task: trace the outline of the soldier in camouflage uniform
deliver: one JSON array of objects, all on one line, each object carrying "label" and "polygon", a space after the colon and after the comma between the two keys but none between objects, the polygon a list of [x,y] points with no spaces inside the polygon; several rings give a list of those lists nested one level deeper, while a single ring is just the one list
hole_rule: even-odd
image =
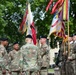
[{"label": "soldier in camouflage uniform", "polygon": [[74,73],[73,75],[76,75],[76,35],[74,35],[73,38],[72,49],[72,53],[68,58],[70,61],[72,65]]},{"label": "soldier in camouflage uniform", "polygon": [[73,64],[74,71],[75,75],[76,75],[76,34],[74,34],[73,39],[74,45],[73,46],[73,50],[72,59],[74,59]]},{"label": "soldier in camouflage uniform", "polygon": [[7,63],[8,65],[7,61],[8,62],[7,56],[7,52],[5,47],[9,46],[8,45],[8,39],[6,38],[1,38],[0,45],[0,75],[6,75]]},{"label": "soldier in camouflage uniform", "polygon": [[[60,69],[60,73],[61,75],[68,75],[66,74],[66,61],[67,61],[67,56],[68,54],[67,53],[69,53],[67,51],[68,50],[67,44],[64,44],[63,42],[62,43],[60,43],[60,52],[59,52],[59,63],[58,65]],[[64,45],[66,45],[64,46]],[[64,48],[65,47],[65,48]]]},{"label": "soldier in camouflage uniform", "polygon": [[26,38],[25,42],[26,40],[26,44],[21,47],[21,50],[23,58],[23,71],[27,72],[24,74],[26,75],[38,75],[39,73],[40,67],[39,69],[38,62],[38,50],[39,50],[37,46],[35,46],[32,42],[32,36],[31,35],[27,35]]},{"label": "soldier in camouflage uniform", "polygon": [[[69,48],[70,52],[69,50],[68,53],[66,64],[66,75],[74,75],[74,72],[73,67],[70,60],[68,59],[72,56],[73,52],[73,37],[71,36],[70,35],[68,39],[69,43]],[[68,48],[68,43],[67,46]]]},{"label": "soldier in camouflage uniform", "polygon": [[76,34],[74,34],[73,39],[73,43],[76,44]]},{"label": "soldier in camouflage uniform", "polygon": [[20,75],[20,62],[21,54],[19,49],[19,45],[18,42],[15,42],[13,45],[13,50],[9,52],[8,56],[9,54],[9,60],[10,62],[9,66],[9,70],[11,74],[12,75]]},{"label": "soldier in camouflage uniform", "polygon": [[41,67],[41,75],[48,75],[48,71],[50,58],[49,53],[49,48],[47,44],[46,45],[47,37],[46,36],[42,36],[41,35],[40,40],[41,45],[40,50],[41,62],[42,62]]},{"label": "soldier in camouflage uniform", "polygon": [[70,51],[69,56],[71,56],[73,52],[73,45],[74,45],[73,41],[73,37],[71,35],[68,39],[70,47]]}]

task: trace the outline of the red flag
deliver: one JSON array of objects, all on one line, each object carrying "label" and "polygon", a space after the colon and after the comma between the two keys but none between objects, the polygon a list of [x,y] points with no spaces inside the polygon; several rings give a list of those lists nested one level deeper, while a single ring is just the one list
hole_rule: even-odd
[{"label": "red flag", "polygon": [[36,46],[36,31],[34,26],[34,22],[32,22],[31,27],[32,34],[33,42]]},{"label": "red flag", "polygon": [[53,0],[50,0],[46,8],[46,13],[50,7],[51,3],[52,5]]},{"label": "red flag", "polygon": [[31,11],[30,4],[28,4],[28,21],[27,34],[26,35],[30,34],[31,36],[32,34],[33,42],[36,46],[36,31],[34,25],[33,16]]},{"label": "red flag", "polygon": [[26,9],[26,11],[22,21],[20,25],[19,29],[23,34],[25,32],[27,27],[26,28],[27,23],[27,19],[28,13],[28,9]]},{"label": "red flag", "polygon": [[27,29],[26,35],[30,35],[28,34],[32,35],[33,41],[33,42],[36,46],[36,31],[34,26],[33,17],[30,6],[29,2],[28,5],[28,7],[24,16],[22,22],[20,26],[20,32],[21,30],[23,34]]}]

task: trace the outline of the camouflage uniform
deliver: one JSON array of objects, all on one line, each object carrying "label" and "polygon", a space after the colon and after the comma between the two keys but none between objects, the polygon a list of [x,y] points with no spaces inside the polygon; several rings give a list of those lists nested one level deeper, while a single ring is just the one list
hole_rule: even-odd
[{"label": "camouflage uniform", "polygon": [[2,75],[2,70],[6,70],[7,68],[8,61],[8,57],[7,52],[4,46],[2,45],[0,45],[0,75]]},{"label": "camouflage uniform", "polygon": [[20,75],[21,68],[20,65],[21,54],[20,51],[12,50],[13,51],[9,52],[9,59],[10,63],[9,66],[9,70],[12,74],[10,75]]},{"label": "camouflage uniform", "polygon": [[47,75],[48,74],[49,62],[50,58],[49,53],[49,48],[47,44],[45,44],[41,46],[40,49],[40,53],[39,51],[41,58],[41,63],[42,61],[41,66],[41,75]]},{"label": "camouflage uniform", "polygon": [[73,49],[74,43],[71,43],[70,46],[70,51],[69,56],[71,56],[73,52]]},{"label": "camouflage uniform", "polygon": [[73,67],[74,73],[74,75],[76,75],[76,42],[73,46],[73,52],[71,56],[71,60],[73,60],[71,62]]},{"label": "camouflage uniform", "polygon": [[39,50],[37,46],[36,46],[31,43],[27,43],[27,44],[22,46],[21,49],[23,60],[23,68],[22,66],[24,72],[25,70],[26,74],[27,75],[29,75],[30,72],[30,75],[37,75],[40,68],[39,69],[38,62],[38,50]]},{"label": "camouflage uniform", "polygon": [[59,61],[60,61],[58,65],[59,65],[60,69],[60,71],[61,75],[66,75],[66,67],[67,55],[67,44],[65,47],[65,52],[64,49],[64,44],[62,44],[60,48],[60,50]]},{"label": "camouflage uniform", "polygon": [[66,75],[74,75],[74,70],[72,65],[72,61],[69,60],[69,58],[72,58],[73,50],[73,43],[71,43],[70,46],[70,54],[69,52],[68,57],[66,63]]}]

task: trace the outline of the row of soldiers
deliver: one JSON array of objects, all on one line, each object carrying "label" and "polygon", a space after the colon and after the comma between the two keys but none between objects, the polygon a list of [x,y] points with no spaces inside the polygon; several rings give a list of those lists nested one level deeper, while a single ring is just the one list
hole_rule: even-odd
[{"label": "row of soldiers", "polygon": [[7,52],[6,48],[8,45],[8,39],[6,38],[1,38],[0,41],[0,75],[46,75],[48,74],[49,62],[50,58],[49,57],[49,48],[47,44],[46,45],[47,37],[45,36],[41,36],[40,39],[41,46],[37,46],[32,43],[33,40],[31,35],[27,35],[25,40],[26,44],[25,44],[20,48],[18,41],[17,43],[16,41],[13,45],[13,50],[8,53]]},{"label": "row of soldiers", "polygon": [[[68,39],[69,43],[68,42],[64,43],[61,43],[60,46],[60,50],[59,51],[57,60],[56,65],[58,65],[60,69],[60,73],[62,73],[59,75],[76,75],[76,35],[72,36],[71,35]],[[69,45],[69,46],[68,47],[68,45]],[[69,49],[68,50],[68,48],[69,48]]]}]

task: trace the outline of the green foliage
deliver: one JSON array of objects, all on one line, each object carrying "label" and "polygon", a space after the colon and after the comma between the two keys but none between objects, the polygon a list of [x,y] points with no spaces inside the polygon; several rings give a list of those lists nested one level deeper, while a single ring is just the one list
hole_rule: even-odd
[{"label": "green foliage", "polygon": [[[0,37],[5,36],[7,36],[10,40],[12,42],[16,41],[16,40],[20,42],[21,42],[23,41],[26,34],[27,33],[23,34],[19,33],[18,29],[23,17],[24,13],[25,13],[26,3],[28,1],[31,3],[31,9],[33,13],[34,17],[34,21],[37,28],[37,35],[38,37],[43,34],[48,35],[50,27],[52,21],[53,15],[50,14],[51,10],[51,6],[50,9],[48,12],[45,12],[46,7],[49,1],[49,0],[0,0]],[[70,23],[69,21],[70,25],[70,34],[76,33],[76,27],[75,22],[76,24],[76,18],[75,20],[76,16],[76,9],[75,11],[76,4],[76,0],[72,0],[74,1],[71,1],[71,5],[70,8],[71,6],[70,13]],[[52,40],[54,37],[55,36],[51,36]],[[67,25],[66,27],[66,34],[67,32]]]}]

